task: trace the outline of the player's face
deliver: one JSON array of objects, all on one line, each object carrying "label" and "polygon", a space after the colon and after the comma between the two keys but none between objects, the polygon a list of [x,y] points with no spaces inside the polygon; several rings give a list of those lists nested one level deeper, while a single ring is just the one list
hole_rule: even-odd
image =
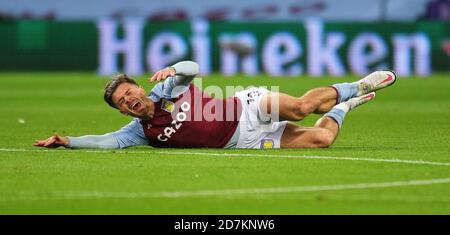
[{"label": "player's face", "polygon": [[136,85],[128,83],[123,83],[118,86],[116,90],[112,96],[112,100],[121,113],[135,117],[143,119],[148,119],[153,117],[154,106],[152,101],[149,100],[146,95],[144,89]]}]

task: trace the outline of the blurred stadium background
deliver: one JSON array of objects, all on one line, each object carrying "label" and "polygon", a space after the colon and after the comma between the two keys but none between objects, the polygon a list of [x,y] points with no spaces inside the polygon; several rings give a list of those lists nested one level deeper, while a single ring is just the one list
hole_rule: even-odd
[{"label": "blurred stadium background", "polygon": [[[167,0],[161,1],[121,0],[2,0],[0,4],[0,101],[0,214],[141,214],[405,214],[449,214],[450,110],[450,0],[214,0]],[[341,81],[352,81],[374,70],[391,68],[399,74],[401,80],[392,88],[382,92],[373,103],[349,115],[338,140],[331,149],[258,151],[248,150],[158,150],[142,147],[114,151],[44,150],[31,147],[33,140],[45,138],[55,132],[65,135],[102,134],[119,128],[131,120],[107,106],[102,99],[102,89],[108,77],[120,72],[131,74],[147,89],[149,85],[145,79],[151,73],[181,60],[192,60],[200,63],[204,85],[241,85],[280,86],[280,91],[299,96],[308,89]],[[304,125],[312,125],[318,117],[313,115],[300,123]],[[268,190],[283,186],[279,193]],[[315,159],[310,156],[332,156]],[[242,188],[244,193],[232,193]]]},{"label": "blurred stadium background", "polygon": [[403,76],[417,75],[426,76],[434,72],[448,71],[450,66],[449,11],[449,1],[409,0],[342,1],[322,0],[287,0],[276,2],[266,0],[190,1],[177,0],[157,1],[134,0],[130,1],[87,1],[18,0],[0,2],[0,29],[1,41],[0,70],[74,70],[95,71],[105,76],[121,71],[137,75],[155,71],[176,61],[190,59],[200,63],[203,73],[219,72],[228,75],[240,73],[255,75],[265,73],[271,75],[296,76],[306,74],[316,76],[327,75],[340,76],[350,73],[362,75],[375,69],[392,68]]}]

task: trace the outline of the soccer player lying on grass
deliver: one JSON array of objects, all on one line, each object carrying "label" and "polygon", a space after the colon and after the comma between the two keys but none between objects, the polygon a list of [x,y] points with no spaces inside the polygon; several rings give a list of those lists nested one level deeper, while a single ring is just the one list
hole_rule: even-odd
[{"label": "soccer player lying on grass", "polygon": [[[252,88],[238,92],[232,97],[223,99],[211,97],[190,83],[199,72],[198,64],[190,61],[183,61],[155,73],[149,80],[159,82],[151,91],[149,96],[135,81],[123,74],[116,76],[105,87],[104,99],[111,106],[117,109],[123,114],[135,117],[130,123],[119,130],[102,135],[88,135],[77,137],[54,135],[45,140],[37,140],[33,145],[51,148],[62,146],[70,148],[124,148],[132,146],[145,145],[156,147],[181,148],[306,148],[329,147],[336,139],[347,112],[375,98],[375,91],[391,85],[396,81],[396,74],[390,71],[377,71],[356,82],[335,84],[331,86],[312,89],[300,97],[294,97],[281,93],[271,92],[263,88]],[[288,122],[302,120],[311,113],[324,114],[312,127],[304,127]]]}]

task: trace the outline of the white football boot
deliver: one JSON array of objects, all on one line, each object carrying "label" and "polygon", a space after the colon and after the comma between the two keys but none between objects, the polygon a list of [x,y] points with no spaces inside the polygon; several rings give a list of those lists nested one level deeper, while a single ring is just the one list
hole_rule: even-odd
[{"label": "white football boot", "polygon": [[389,86],[393,84],[394,84],[397,79],[397,78],[396,74],[392,71],[386,70],[382,71],[376,71],[368,75],[360,80],[355,82],[356,83],[358,84],[358,91],[357,96],[360,96]]},{"label": "white football boot", "polygon": [[359,106],[366,103],[375,98],[376,94],[375,92],[372,92],[361,96],[355,97],[344,102],[342,103],[346,103],[348,105],[349,109],[350,110],[354,109]]}]

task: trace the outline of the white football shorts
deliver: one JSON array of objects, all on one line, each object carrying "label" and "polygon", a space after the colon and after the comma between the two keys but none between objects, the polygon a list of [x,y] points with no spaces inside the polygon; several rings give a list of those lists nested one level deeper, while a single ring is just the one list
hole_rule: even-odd
[{"label": "white football shorts", "polygon": [[242,111],[239,123],[239,137],[235,148],[253,148],[257,149],[268,148],[280,148],[281,137],[288,122],[284,121],[280,122],[274,121],[266,114],[261,111],[260,104],[263,95],[270,92],[269,90],[259,87],[253,87],[236,93],[235,96],[239,98],[242,104]]}]

